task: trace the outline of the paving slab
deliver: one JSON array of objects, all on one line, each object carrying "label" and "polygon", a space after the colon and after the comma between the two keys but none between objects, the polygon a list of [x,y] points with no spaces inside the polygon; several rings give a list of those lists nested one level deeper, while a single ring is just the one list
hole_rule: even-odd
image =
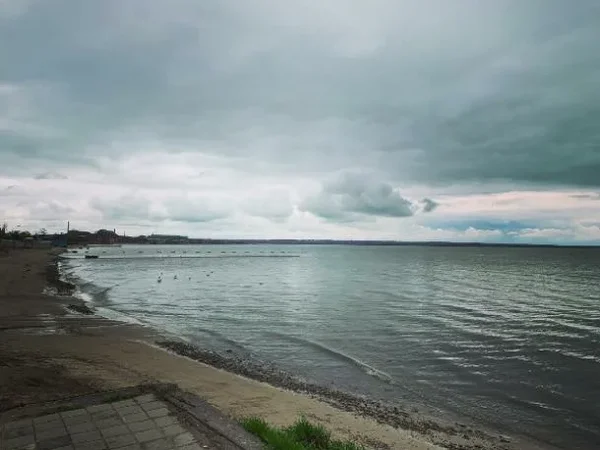
[{"label": "paving slab", "polygon": [[157,397],[153,394],[147,394],[139,396],[138,396],[134,399],[136,402],[141,404],[144,403],[155,401],[157,400]]},{"label": "paving slab", "polygon": [[27,407],[18,408],[0,416],[0,449],[65,450],[195,450],[208,448],[230,450],[262,450],[262,444],[236,424],[199,398],[171,387],[167,390],[144,388],[129,388],[115,392],[94,394],[89,396]]},{"label": "paving slab", "polygon": [[71,439],[67,434],[62,436],[54,437],[55,438],[44,439],[37,437],[36,440],[36,445],[39,450],[52,450],[63,447],[71,445]]},{"label": "paving slab", "polygon": [[159,439],[164,436],[160,429],[156,428],[151,429],[135,433],[136,440],[141,443],[149,442],[155,440]]},{"label": "paving slab", "polygon": [[123,400],[113,403],[113,407],[118,410],[129,407],[133,407],[137,406],[135,399],[126,399],[128,400]]},{"label": "paving slab", "polygon": [[148,420],[140,422],[130,423],[128,426],[129,430],[130,430],[135,433],[159,427],[151,420],[149,418]]},{"label": "paving slab", "polygon": [[140,405],[134,404],[132,404],[134,405],[129,405],[121,408],[117,408],[117,411],[120,416],[125,416],[134,414],[143,413],[144,412]]},{"label": "paving slab", "polygon": [[108,448],[106,444],[103,440],[93,440],[95,441],[90,441],[82,443],[76,444],[74,446],[75,450],[107,450]]},{"label": "paving slab", "polygon": [[35,436],[37,441],[41,441],[49,439],[57,438],[68,435],[66,428],[62,426],[57,426],[55,428],[43,431],[36,431]]},{"label": "paving slab", "polygon": [[154,409],[147,412],[147,415],[151,418],[158,418],[168,416],[169,412],[168,408],[163,407],[163,408]]},{"label": "paving slab", "polygon": [[161,408],[166,408],[167,406],[164,402],[158,401],[149,401],[151,402],[143,403],[140,405],[143,410],[147,412]]},{"label": "paving slab", "polygon": [[69,434],[77,434],[87,432],[94,431],[97,429],[95,424],[93,422],[89,421],[90,422],[84,422],[76,425],[68,426],[67,427]]},{"label": "paving slab", "polygon": [[156,425],[160,427],[166,427],[172,425],[174,425],[178,423],[176,418],[172,416],[168,416],[164,417],[160,417],[153,420]]},{"label": "paving slab", "polygon": [[134,435],[129,433],[126,434],[109,437],[105,439],[107,443],[109,449],[119,449],[126,446],[138,443]]},{"label": "paving slab", "polygon": [[130,429],[125,425],[117,425],[117,426],[106,428],[101,428],[100,431],[104,438],[112,437],[130,433]]},{"label": "paving slab", "polygon": [[92,419],[90,415],[84,410],[80,410],[84,413],[73,416],[63,416],[63,422],[68,426],[72,426],[87,422],[90,422]]},{"label": "paving slab", "polygon": [[27,436],[22,436],[5,440],[4,443],[4,447],[8,450],[18,449],[35,443],[33,435],[25,435]]},{"label": "paving slab", "polygon": [[123,416],[122,419],[125,423],[129,424],[137,422],[141,422],[149,419],[149,417],[143,412],[138,412],[140,413],[136,413]]}]

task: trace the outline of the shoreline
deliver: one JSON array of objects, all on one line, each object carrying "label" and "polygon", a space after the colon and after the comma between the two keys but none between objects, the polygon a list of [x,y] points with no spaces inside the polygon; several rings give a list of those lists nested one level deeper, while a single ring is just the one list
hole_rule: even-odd
[{"label": "shoreline", "polygon": [[[383,448],[432,449],[436,448],[469,449],[551,448],[512,437],[497,436],[463,424],[433,420],[365,398],[299,380],[267,364],[260,364],[230,355],[224,356],[165,336],[156,330],[106,319],[94,314],[83,300],[72,297],[76,286],[62,280],[57,266],[58,254],[38,253],[37,265],[44,264],[46,269],[37,273],[39,279],[33,288],[49,284],[53,287],[48,291],[59,295],[50,297],[37,291],[37,298],[28,313],[28,323],[35,322],[41,330],[46,326],[43,314],[51,315],[55,332],[20,333],[18,326],[0,346],[0,360],[10,359],[8,374],[11,380],[11,366],[18,374],[20,361],[29,369],[27,360],[43,360],[47,366],[55,366],[60,379],[39,381],[42,388],[48,383],[46,395],[74,394],[112,387],[128,386],[141,382],[154,381],[178,384],[181,388],[196,393],[227,414],[238,419],[245,416],[257,415],[279,425],[286,425],[302,414],[330,428],[336,435],[356,440],[370,447]],[[22,397],[16,390],[32,390],[29,401],[40,396],[40,389],[28,387],[25,379],[25,386],[8,386],[0,392],[0,399],[8,396],[10,401],[0,403],[16,406],[15,397]],[[11,305],[10,293],[0,287],[0,306],[3,317],[7,303]],[[25,286],[15,286],[13,295],[25,290]],[[7,329],[0,322],[0,333]],[[5,382],[6,372],[0,381]]]},{"label": "shoreline", "polygon": [[268,363],[260,363],[232,355],[225,356],[212,350],[206,350],[188,343],[176,340],[162,340],[155,343],[159,347],[174,353],[235,374],[303,395],[308,395],[316,398],[342,410],[372,418],[380,423],[424,434],[439,432],[454,435],[462,434],[470,437],[486,438],[486,434],[465,424],[444,425],[428,418],[423,417],[414,411],[410,413],[396,406],[391,406],[364,396],[353,394],[296,378]]}]

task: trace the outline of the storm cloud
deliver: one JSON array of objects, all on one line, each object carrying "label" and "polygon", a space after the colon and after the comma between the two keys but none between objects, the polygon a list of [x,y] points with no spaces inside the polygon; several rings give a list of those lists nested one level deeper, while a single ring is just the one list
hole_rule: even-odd
[{"label": "storm cloud", "polygon": [[[580,223],[600,219],[598,210],[587,201],[600,191],[600,60],[596,55],[600,36],[600,4],[594,0],[565,1],[383,0],[350,4],[344,1],[287,3],[270,0],[233,1],[83,0],[0,1],[0,170],[0,211],[8,221],[36,223],[35,204],[56,201],[68,209],[47,209],[41,216],[57,221],[69,215],[87,226],[135,225],[141,231],[166,230],[208,234],[226,231],[231,235],[332,236],[353,232],[362,237],[461,237],[446,233],[459,210],[463,220],[481,221],[503,215],[504,220],[527,220],[536,231],[547,215],[561,216],[560,233],[527,232],[527,239],[591,239]],[[503,193],[517,193],[509,209],[498,203]],[[497,240],[498,235],[473,230],[470,235]],[[19,186],[20,194],[3,195],[11,185]],[[565,201],[561,204],[547,199],[547,193]],[[501,231],[501,239],[519,239]],[[555,207],[552,213],[545,209],[546,200]]]},{"label": "storm cloud", "polygon": [[344,172],[339,174],[332,179],[325,182],[320,192],[313,196],[307,198],[301,206],[302,209],[329,220],[339,220],[346,221],[357,215],[367,215],[389,217],[410,217],[418,210],[417,204],[403,197],[388,183],[378,180],[373,176],[359,172]]}]

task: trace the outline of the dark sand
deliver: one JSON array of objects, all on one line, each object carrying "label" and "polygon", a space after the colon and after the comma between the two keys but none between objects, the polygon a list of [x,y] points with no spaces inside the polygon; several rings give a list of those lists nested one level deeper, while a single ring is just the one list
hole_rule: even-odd
[{"label": "dark sand", "polygon": [[150,382],[172,383],[199,396],[234,418],[256,415],[278,425],[288,425],[301,414],[330,428],[337,437],[354,439],[374,448],[431,449],[443,447],[457,449],[495,449],[540,448],[532,443],[482,432],[464,424],[427,418],[351,395],[304,383],[274,368],[257,366],[249,362],[195,348],[146,328],[107,320],[94,314],[80,301],[70,296],[72,286],[59,280],[55,262],[58,253],[45,250],[17,250],[0,254],[0,414],[20,405],[36,403]]}]

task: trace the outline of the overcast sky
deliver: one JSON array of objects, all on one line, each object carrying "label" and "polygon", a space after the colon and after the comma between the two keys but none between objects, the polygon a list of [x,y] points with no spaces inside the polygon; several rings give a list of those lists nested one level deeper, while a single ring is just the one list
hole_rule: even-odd
[{"label": "overcast sky", "polygon": [[0,219],[13,227],[63,229],[67,219],[78,229],[116,228],[123,233],[182,233],[197,237],[270,237],[583,243],[600,243],[600,3],[596,0],[371,0],[287,1],[275,0],[0,0]]}]

